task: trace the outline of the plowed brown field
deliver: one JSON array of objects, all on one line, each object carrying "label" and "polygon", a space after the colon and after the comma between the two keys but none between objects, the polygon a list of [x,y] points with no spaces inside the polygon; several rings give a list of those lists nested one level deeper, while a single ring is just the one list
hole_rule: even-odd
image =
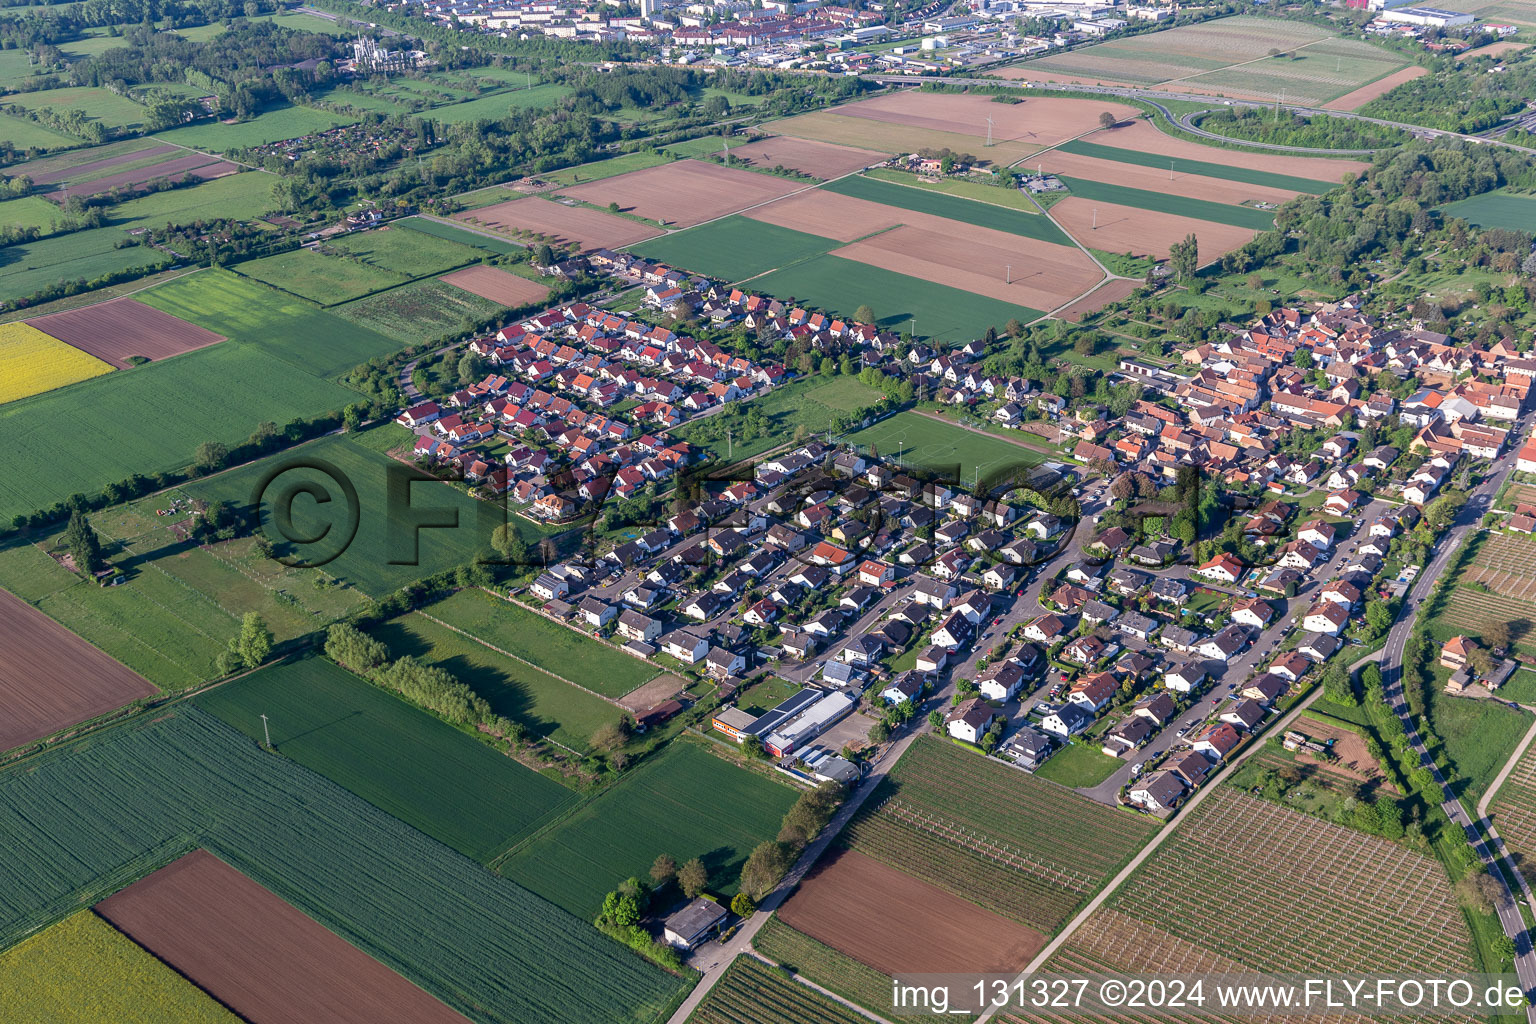
[{"label": "plowed brown field", "polygon": [[1085,139],[1091,143],[1191,160],[1289,175],[1337,184],[1345,173],[1359,173],[1370,165],[1366,162],[1354,160],[1291,156],[1223,149],[1174,138],[1145,122],[1137,121],[1110,129],[1097,131]]},{"label": "plowed brown field", "polygon": [[1041,146],[1055,145],[1093,129],[1101,113],[1108,111],[1123,119],[1137,116],[1138,109],[1112,102],[1048,97],[1030,97],[1018,104],[1001,104],[984,95],[918,92],[908,90],[836,108],[839,115],[865,118],[917,128],[965,134],[975,137],[974,155],[984,157],[987,137],[990,130],[993,143],[1010,142]]},{"label": "plowed brown field", "polygon": [[514,229],[535,232],[553,239],[560,244],[574,244],[583,249],[623,247],[664,233],[658,228],[590,208],[565,205],[538,197],[530,197],[506,202],[454,215],[455,219],[494,229]]},{"label": "plowed brown field", "polygon": [[677,227],[686,227],[743,210],[807,187],[804,182],[697,160],[681,160],[565,189],[561,193],[604,208],[614,201],[626,212]]},{"label": "plowed brown field", "polygon": [[884,973],[1006,972],[1020,970],[1046,943],[1043,935],[859,853],[845,850],[812,871],[778,912],[784,923]]},{"label": "plowed brown field", "polygon": [[886,160],[885,154],[869,150],[786,136],[777,136],[732,149],[730,155],[750,161],[753,165],[767,167],[782,166],[825,179],[839,177]]},{"label": "plowed brown field", "polygon": [[1168,168],[1155,168],[1057,151],[1036,157],[1031,166],[1042,166],[1046,172],[1166,194],[1191,197],[1212,202],[1235,205],[1254,200],[1280,204],[1300,194],[1293,190],[1250,184],[1174,170],[1171,175]]},{"label": "plowed brown field", "polygon": [[117,708],[133,700],[158,692],[152,684],[7,591],[0,590],[0,750],[10,749]]},{"label": "plowed brown field", "polygon": [[97,905],[97,912],[140,945],[253,1024],[465,1024],[467,1019],[211,854],[198,849]]},{"label": "plowed brown field", "polygon": [[1324,110],[1353,111],[1384,94],[1399,85],[1417,78],[1427,73],[1427,68],[1415,65],[1400,70],[1345,94],[1323,105]]},{"label": "plowed brown field", "polygon": [[93,305],[28,320],[30,325],[74,347],[121,368],[129,368],[128,357],[137,356],[158,360],[225,341],[223,336],[125,296]]},{"label": "plowed brown field", "polygon": [[1257,234],[1253,229],[1227,225],[1070,196],[1054,205],[1050,211],[1058,223],[1085,246],[1101,250],[1155,256],[1160,259],[1168,257],[1170,246],[1192,233],[1197,237],[1200,262],[1204,264],[1248,242]]},{"label": "plowed brown field", "polygon": [[474,294],[509,307],[515,307],[539,301],[548,295],[548,288],[538,283],[491,266],[477,265],[459,270],[441,277],[444,282]]}]

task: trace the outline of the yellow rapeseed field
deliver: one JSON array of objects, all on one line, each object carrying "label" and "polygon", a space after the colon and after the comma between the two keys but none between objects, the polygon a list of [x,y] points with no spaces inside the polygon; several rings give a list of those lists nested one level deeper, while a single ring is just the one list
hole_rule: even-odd
[{"label": "yellow rapeseed field", "polygon": [[24,323],[0,324],[0,403],[13,401],[107,373],[114,369],[111,365]]},{"label": "yellow rapeseed field", "polygon": [[92,912],[81,911],[0,954],[0,1005],[7,1021],[65,1024],[88,1021],[115,1024],[238,1024],[238,1018]]}]

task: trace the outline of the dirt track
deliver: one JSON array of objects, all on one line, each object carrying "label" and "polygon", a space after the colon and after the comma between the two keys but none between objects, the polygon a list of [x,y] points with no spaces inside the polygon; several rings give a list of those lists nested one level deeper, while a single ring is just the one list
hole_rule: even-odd
[{"label": "dirt track", "polygon": [[133,700],[157,693],[156,688],[142,677],[7,591],[0,590],[0,750],[10,749],[117,708]]},{"label": "dirt track", "polygon": [[137,356],[158,360],[226,341],[223,336],[127,297],[120,297],[93,305],[40,317],[27,321],[32,326],[57,339],[122,369],[129,368],[128,357]]},{"label": "dirt track", "polygon": [[562,244],[574,244],[583,249],[620,247],[655,237],[663,233],[660,229],[601,211],[579,206],[568,206],[538,197],[528,197],[453,215],[456,220],[493,229],[518,229],[540,233]]},{"label": "dirt track", "polygon": [[443,282],[505,306],[514,307],[542,300],[548,293],[548,287],[492,266],[478,265],[465,268],[440,277]]},{"label": "dirt track", "polygon": [[253,1024],[466,1024],[465,1018],[208,852],[196,850],[97,905],[96,911],[129,937]]},{"label": "dirt track", "polygon": [[561,190],[561,194],[600,206],[615,202],[626,212],[677,227],[685,227],[721,217],[806,187],[806,182],[691,159],[677,161],[616,176]]},{"label": "dirt track", "polygon": [[778,912],[784,923],[888,975],[903,972],[946,973],[1004,972],[1022,969],[1046,942],[1042,935],[867,856],[845,850],[816,867]]}]

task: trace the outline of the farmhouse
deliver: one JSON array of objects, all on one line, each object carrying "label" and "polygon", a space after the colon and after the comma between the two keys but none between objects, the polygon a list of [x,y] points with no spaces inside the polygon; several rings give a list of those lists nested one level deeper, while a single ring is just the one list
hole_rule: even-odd
[{"label": "farmhouse", "polygon": [[686,951],[691,950],[711,935],[717,932],[728,915],[726,909],[710,899],[697,897],[682,909],[667,918],[664,924],[664,939],[672,946]]}]

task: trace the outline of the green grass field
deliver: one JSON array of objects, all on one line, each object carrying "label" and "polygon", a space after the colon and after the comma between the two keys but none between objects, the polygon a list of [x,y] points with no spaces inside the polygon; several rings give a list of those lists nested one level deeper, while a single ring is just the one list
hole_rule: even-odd
[{"label": "green grass field", "polygon": [[872,405],[881,399],[881,393],[851,377],[828,378],[816,376],[778,387],[768,394],[753,400],[750,409],[766,417],[771,427],[760,436],[750,439],[738,436],[730,439],[711,428],[708,419],[681,427],[676,433],[679,438],[701,447],[723,460],[737,460],[758,455],[795,437],[800,428],[810,432],[826,431],[843,415]]},{"label": "green grass field", "polygon": [[[68,134],[55,131],[24,117],[0,113],[0,136],[5,138],[18,148],[54,151],[84,146],[84,141]],[[4,67],[4,62],[13,59],[13,55],[20,55],[25,58],[24,52],[19,50],[0,50],[0,70]]]},{"label": "green grass field", "polygon": [[[571,917],[289,759],[264,752],[246,737],[193,706],[183,704],[49,751],[0,775],[0,842],[9,853],[0,862],[0,946],[6,946],[122,888],[173,859],[201,846],[324,926],[481,1024],[591,1024],[653,1024],[664,1019],[689,982],[667,974],[597,933],[588,922]],[[164,1007],[156,1020],[181,1019]]]},{"label": "green grass field", "polygon": [[660,674],[653,665],[586,637],[580,633],[479,590],[464,590],[436,604],[433,615],[489,644],[513,654],[550,672],[610,697],[620,697]]},{"label": "green grass field", "polygon": [[150,1024],[169,1019],[188,1024],[237,1024],[240,1019],[97,915],[84,909],[0,954],[0,1004],[9,1020],[54,1024],[91,1021],[111,1021],[115,1024]]},{"label": "green grass field", "polygon": [[[591,735],[604,726],[620,720],[622,709],[536,668],[524,664],[416,613],[392,620],[371,632],[388,645],[393,656],[411,655],[426,663],[443,667],[481,694],[497,713],[520,722],[532,732],[581,753],[587,751]],[[425,610],[428,615],[437,615],[434,605]]]},{"label": "green grass field", "polygon": [[1071,240],[1047,217],[1014,209],[981,203],[966,198],[857,175],[843,178],[823,186],[825,190],[891,206],[1062,245],[1072,246]]},{"label": "green grass field", "polygon": [[[0,519],[48,506],[77,492],[94,492],[108,482],[121,480],[136,471],[147,474],[186,467],[199,443],[212,440],[228,443],[244,441],[263,420],[282,424],[298,417],[338,410],[356,399],[356,393],[302,372],[252,346],[225,343],[0,406],[0,428],[10,442],[0,457]],[[53,450],[62,438],[89,437],[94,443],[75,446],[67,458],[39,458],[37,453]]]},{"label": "green grass field", "polygon": [[[1319,194],[1338,186],[1338,182],[1330,182],[1209,162],[1181,159],[1172,161],[1177,171],[1251,184]],[[1104,145],[1077,139],[1066,142],[1057,148],[1062,152],[1135,165],[1162,169],[1170,164],[1170,159],[1157,154],[1147,153],[1136,150]]]},{"label": "green grass field", "polygon": [[687,158],[720,153],[741,142],[731,142],[718,135],[710,135],[669,144],[663,147],[665,152],[680,158]]},{"label": "green grass field", "polygon": [[442,236],[434,232],[402,231],[387,227],[382,229],[344,235],[330,243],[330,247],[375,266],[412,278],[442,273],[479,260],[483,255],[482,248]]},{"label": "green grass field", "polygon": [[146,108],[103,87],[73,87],[14,94],[6,97],[5,102],[34,110],[45,108],[57,111],[79,108],[90,120],[99,121],[112,128],[140,125]]},{"label": "green grass field", "polygon": [[917,175],[889,168],[874,168],[862,172],[865,177],[929,191],[942,193],[992,205],[1007,207],[1038,215],[1038,208],[1025,192],[1017,188],[1004,188],[961,178],[948,178],[937,180],[927,180]]},{"label": "green grass field", "polygon": [[578,917],[589,918],[597,912],[603,895],[632,874],[644,878],[657,854],[668,853],[680,863],[701,856],[710,873],[709,891],[723,895],[736,892],[741,865],[753,847],[777,834],[782,817],[797,798],[797,790],[742,769],[690,743],[676,743],[592,800],[553,829],[537,837],[500,865],[499,872]]},{"label": "green grass field", "polygon": [[117,205],[111,209],[110,220],[114,226],[123,229],[142,227],[161,228],[168,223],[189,224],[202,219],[225,218],[254,220],[270,212],[274,207],[271,190],[276,177],[265,172],[249,172],[225,176],[193,186],[142,196]]},{"label": "green grass field", "polygon": [[114,244],[126,237],[118,227],[102,227],[10,246],[0,256],[0,301],[15,300],[31,295],[40,289],[64,281],[91,281],[112,273],[139,267],[157,267],[171,262],[171,257],[162,251],[135,245],[119,249]]},{"label": "green grass field", "polygon": [[26,196],[0,202],[0,223],[17,228],[36,228],[45,236],[50,233],[63,216],[59,206],[39,196]]},{"label": "green grass field", "polygon": [[285,106],[264,111],[250,120],[229,124],[216,121],[188,125],[160,133],[157,137],[174,144],[215,152],[223,152],[313,134],[335,127],[355,123],[356,118],[306,107]]},{"label": "green grass field", "polygon": [[407,276],[367,263],[319,253],[306,247],[239,264],[234,273],[322,305],[346,302],[407,282]]},{"label": "green grass field", "polygon": [[363,324],[316,309],[306,303],[224,270],[214,269],[177,278],[136,295],[135,299],[228,337],[233,342],[256,348],[318,377],[336,377],[377,356],[390,355],[401,347],[399,340],[373,330]]},{"label": "green grass field", "polygon": [[391,227],[395,229],[406,229],[488,251],[500,255],[509,255],[523,252],[525,248],[507,241],[479,234],[437,221],[419,217],[410,217],[397,221]]},{"label": "green grass field", "polygon": [[646,258],[661,261],[712,277],[732,282],[741,281],[821,255],[844,243],[737,215],[659,237],[636,245],[630,250]]},{"label": "green grass field", "polygon": [[914,331],[918,336],[941,342],[965,342],[981,337],[989,326],[1000,328],[1013,318],[1027,324],[1043,315],[1040,311],[974,294],[828,254],[753,279],[752,290],[849,317],[863,304],[868,304],[876,311],[881,327],[900,332]]},{"label": "green grass field", "polygon": [[455,104],[434,108],[421,115],[448,124],[455,124],[478,120],[495,120],[507,116],[510,112],[553,105],[570,93],[569,87],[555,84],[536,84],[533,88],[505,91]]},{"label": "green grass field", "polygon": [[1097,786],[1121,766],[1122,762],[1104,754],[1098,749],[1089,745],[1073,743],[1054,754],[1036,773],[1037,777],[1073,788]]},{"label": "green grass field", "polygon": [[472,325],[492,316],[501,307],[496,303],[438,280],[423,280],[332,307],[327,312],[368,330],[379,333],[405,344],[417,344],[469,329]]},{"label": "green grass field", "polygon": [[267,714],[273,743],[280,754],[331,779],[375,806],[476,860],[487,861],[575,800],[571,792],[430,715],[321,658],[313,657],[268,668],[197,696],[195,704],[259,742],[264,738],[262,716]]},{"label": "green grass field", "polygon": [[[326,572],[378,599],[416,579],[469,562],[480,553],[490,554],[489,540],[492,529],[501,522],[501,508],[494,502],[479,502],[451,484],[436,481],[410,467],[351,442],[346,436],[329,436],[298,449],[187,485],[186,491],[205,500],[222,500],[243,505],[250,501],[254,487],[272,470],[305,459],[322,461],[355,487],[359,509],[356,533],[342,553],[324,566]],[[263,524],[278,549],[316,559],[337,551],[346,514],[341,486],[322,471],[298,467],[286,470],[269,489],[261,511]],[[294,535],[313,536],[331,524],[337,533],[312,547],[288,545],[271,521],[274,498],[302,482],[315,484],[334,497],[329,505],[301,497],[293,503]],[[444,515],[458,520],[457,528],[423,528],[414,534],[409,525],[414,518],[441,521]],[[515,518],[532,545],[540,538],[532,525]]]},{"label": "green grass field", "polygon": [[909,410],[848,436],[847,440],[859,445],[874,447],[882,457],[896,458],[906,464],[951,472],[958,466],[958,480],[968,484],[979,477],[985,479],[1016,466],[1032,466],[1042,461],[1042,455],[997,437],[973,432],[952,424],[931,419]]},{"label": "green grass field", "polygon": [[1261,231],[1273,229],[1273,214],[1262,210],[1213,202],[1186,196],[1177,196],[1084,179],[1063,176],[1059,176],[1075,196],[1098,202],[1110,203]]},{"label": "green grass field", "polygon": [[1528,232],[1536,232],[1536,195],[1520,194],[1498,191],[1483,194],[1441,206],[1439,210],[1445,218],[1460,217],[1477,226],[1490,227],[1499,227]]},{"label": "green grass field", "polygon": [[671,162],[671,158],[666,155],[642,150],[606,159],[557,170],[539,176],[543,179],[569,185],[585,183]]}]

